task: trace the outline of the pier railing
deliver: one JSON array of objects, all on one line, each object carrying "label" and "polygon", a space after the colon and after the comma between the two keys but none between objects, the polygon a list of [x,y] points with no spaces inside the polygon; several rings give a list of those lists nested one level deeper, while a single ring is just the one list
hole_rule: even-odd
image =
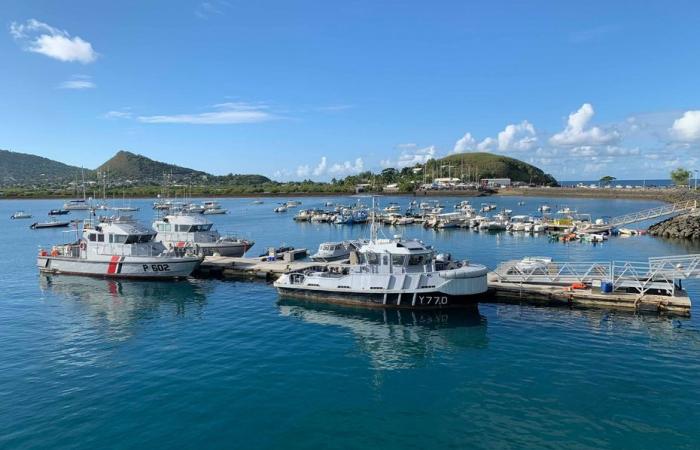
[{"label": "pier railing", "polygon": [[494,272],[500,282],[518,284],[545,284],[566,286],[575,283],[589,284],[606,281],[611,282],[614,290],[630,290],[641,295],[654,291],[668,295],[674,295],[680,280],[691,278],[700,278],[700,254],[650,258],[645,262],[618,261],[600,262],[552,262],[533,260],[512,260],[501,263]]},{"label": "pier railing", "polygon": [[658,207],[619,216],[611,218],[608,224],[609,227],[617,227],[646,220],[668,215],[690,212],[698,208],[697,200],[688,200],[685,201],[664,205]]}]

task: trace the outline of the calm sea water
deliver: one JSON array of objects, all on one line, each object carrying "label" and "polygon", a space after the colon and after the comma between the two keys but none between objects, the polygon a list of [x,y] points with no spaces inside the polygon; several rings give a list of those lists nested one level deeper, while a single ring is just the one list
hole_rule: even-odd
[{"label": "calm sea water", "polygon": [[[8,220],[14,210],[25,209],[40,217],[59,201],[1,201],[0,283],[0,448],[460,448],[697,448],[700,437],[700,310],[695,306],[690,320],[598,310],[479,304],[478,311],[426,313],[364,310],[306,304],[279,298],[271,286],[260,282],[197,280],[177,282],[119,282],[71,276],[42,277],[36,271],[34,258],[38,246],[72,238],[60,230],[29,231],[30,221]],[[441,249],[494,267],[499,261],[534,254],[572,260],[644,259],[649,256],[700,252],[690,244],[640,237],[613,239],[601,245],[551,243],[545,238],[453,230],[433,231],[412,227],[384,231],[423,239]],[[276,200],[266,199],[264,205],[252,205],[250,199],[225,199],[230,216],[212,217],[220,229],[233,231],[256,240],[253,255],[283,243],[315,249],[321,241],[367,236],[367,228],[293,223],[291,214],[271,213]],[[539,203],[568,206],[600,217],[656,206],[655,202],[625,200],[555,199],[526,198],[522,208],[511,197],[488,199],[522,213],[533,212]],[[143,208],[138,217],[151,220],[150,201],[134,201]],[[686,283],[691,296],[700,303],[700,282]],[[302,198],[303,208],[321,205],[327,200]],[[408,198],[383,198],[382,202],[408,203]],[[451,206],[458,198],[444,199]]]}]

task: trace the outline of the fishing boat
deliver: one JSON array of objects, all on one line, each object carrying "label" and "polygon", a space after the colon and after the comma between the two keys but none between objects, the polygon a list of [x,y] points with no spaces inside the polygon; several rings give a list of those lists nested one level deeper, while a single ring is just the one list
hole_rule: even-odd
[{"label": "fishing boat", "polygon": [[59,228],[68,227],[71,222],[69,221],[57,221],[53,220],[48,222],[36,222],[30,225],[30,229],[36,229],[55,228]]},{"label": "fishing boat", "polygon": [[59,215],[65,215],[70,213],[70,211],[63,209],[51,209],[48,213],[48,215],[52,216]]},{"label": "fishing boat", "polygon": [[310,256],[310,260],[318,262],[329,262],[347,259],[350,257],[350,253],[357,250],[361,246],[362,242],[360,241],[343,241],[341,242],[327,242],[320,244],[317,252]]},{"label": "fishing boat", "polygon": [[12,219],[27,219],[32,218],[32,215],[23,211],[18,211],[9,217]]},{"label": "fishing boat", "polygon": [[187,252],[183,253],[167,248],[160,242],[154,240],[156,233],[139,225],[128,216],[120,216],[105,222],[94,224],[90,221],[86,221],[82,230],[82,236],[78,238],[79,232],[76,228],[76,240],[70,243],[54,246],[49,250],[41,249],[37,258],[37,265],[41,273],[71,274],[123,278],[180,278],[189,276],[201,262],[202,258]]},{"label": "fishing boat", "polygon": [[213,223],[201,215],[180,213],[167,215],[154,221],[152,228],[157,232],[154,240],[160,242],[167,248],[186,249],[199,256],[210,256],[215,255],[237,257],[242,256],[254,245],[253,241],[238,238],[234,236],[223,236],[213,228]]},{"label": "fishing boat", "polygon": [[282,275],[273,284],[281,295],[323,302],[337,303],[371,307],[385,307],[427,309],[443,308],[472,305],[487,292],[487,269],[484,265],[473,264],[468,261],[453,261],[449,254],[438,254],[430,247],[417,240],[406,240],[397,235],[392,239],[378,239],[376,222],[372,219],[371,238],[358,251],[360,262],[334,270],[297,272]]}]

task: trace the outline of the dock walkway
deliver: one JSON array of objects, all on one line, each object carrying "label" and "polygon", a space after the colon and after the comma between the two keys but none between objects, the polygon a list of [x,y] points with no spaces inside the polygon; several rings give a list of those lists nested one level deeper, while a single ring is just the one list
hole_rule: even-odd
[{"label": "dock walkway", "polygon": [[[649,311],[685,316],[690,316],[691,301],[679,280],[690,278],[700,278],[700,255],[684,255],[673,257],[651,258],[646,263],[617,262],[573,263],[568,262],[539,265],[522,266],[519,261],[506,261],[488,274],[489,296],[484,300],[509,303],[515,302],[542,305],[562,305],[584,307],[616,308],[632,311]],[[308,260],[295,260],[293,256],[286,256],[272,261],[262,257],[228,257],[214,256],[206,257],[195,275],[204,278],[253,278],[271,281],[286,273],[314,270],[325,271],[348,266],[349,260],[329,262],[316,262]],[[606,280],[612,283],[613,292],[603,292],[600,284]],[[581,285],[579,289],[571,288],[573,284]]]}]

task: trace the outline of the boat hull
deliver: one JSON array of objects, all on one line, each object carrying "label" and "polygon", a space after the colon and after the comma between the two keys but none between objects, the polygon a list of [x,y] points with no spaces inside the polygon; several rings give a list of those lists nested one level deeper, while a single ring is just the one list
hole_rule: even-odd
[{"label": "boat hull", "polygon": [[437,291],[430,291],[410,293],[388,292],[383,293],[349,292],[341,292],[329,290],[314,290],[277,287],[278,292],[282,297],[294,298],[323,303],[347,305],[375,308],[427,309],[437,309],[471,307],[486,299],[487,292],[477,294],[461,295],[452,295]]},{"label": "boat hull", "polygon": [[105,255],[96,260],[88,260],[81,258],[54,256],[37,256],[37,265],[41,273],[82,275],[115,278],[129,278],[162,279],[183,278],[189,276],[199,265],[202,259],[193,257],[177,258],[153,258]]},{"label": "boat hull", "polygon": [[231,257],[239,257],[244,255],[252,246],[251,244],[246,244],[242,242],[231,242],[227,243],[195,243],[196,253],[201,256],[212,256],[216,254],[220,256]]}]

